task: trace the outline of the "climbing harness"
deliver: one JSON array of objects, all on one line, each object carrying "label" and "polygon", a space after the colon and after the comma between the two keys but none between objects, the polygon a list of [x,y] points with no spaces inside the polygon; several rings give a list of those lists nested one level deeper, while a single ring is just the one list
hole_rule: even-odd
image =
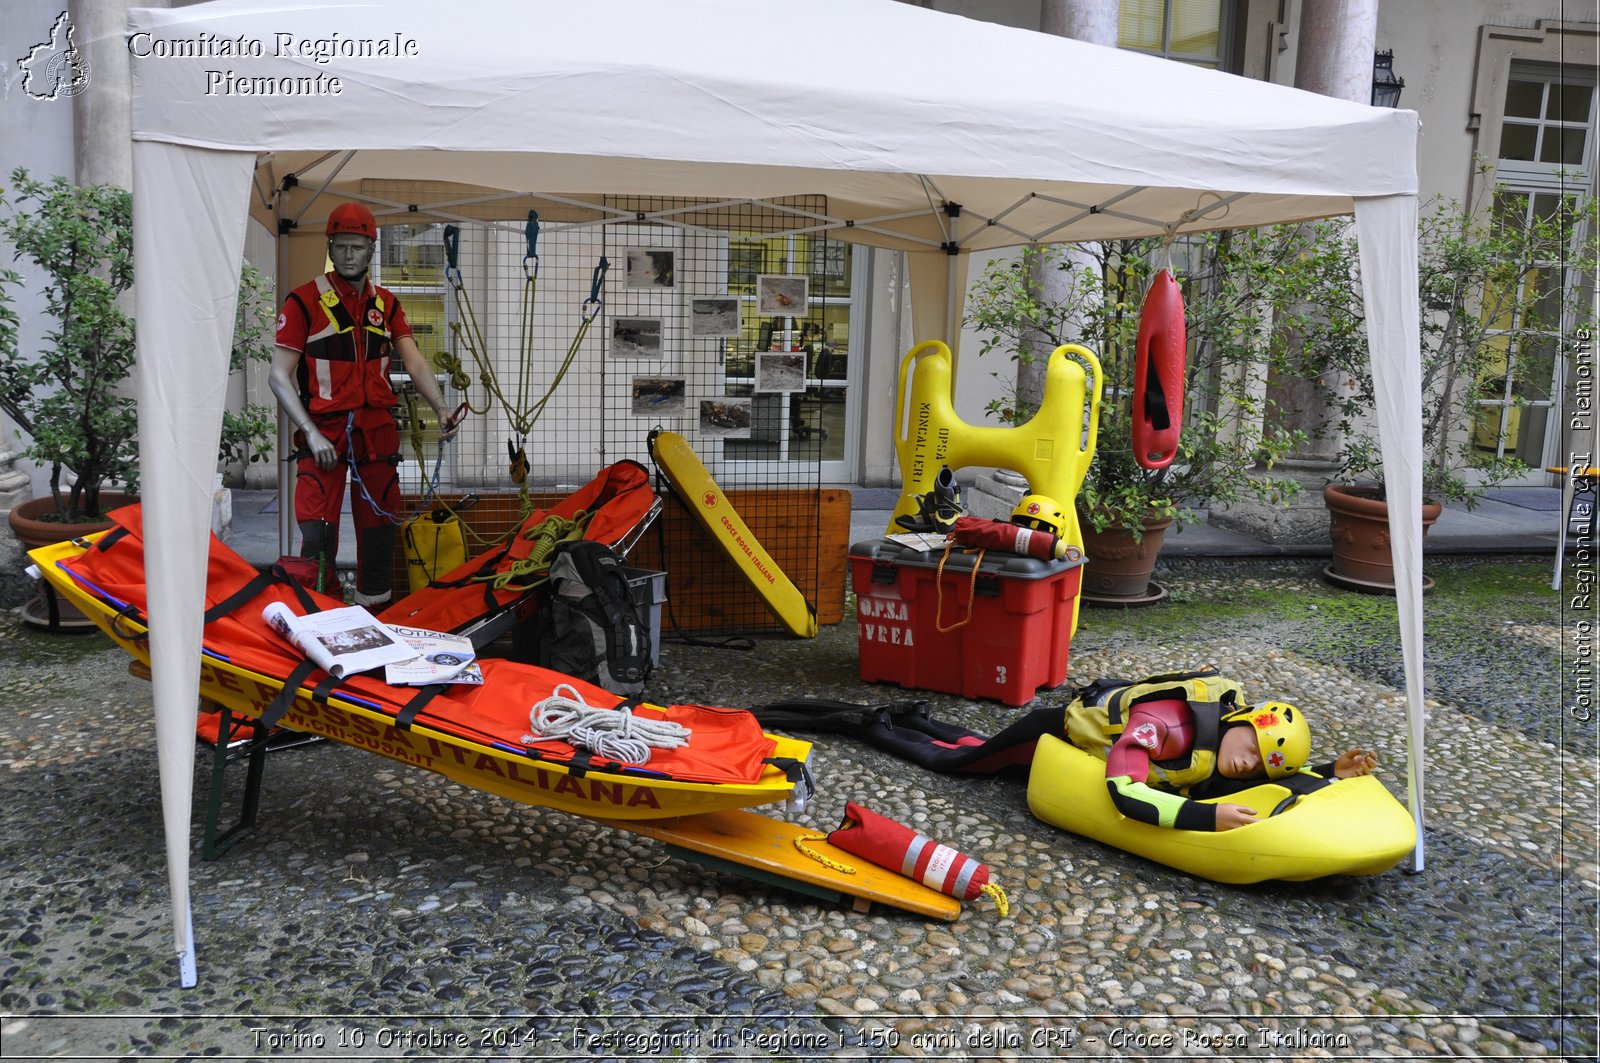
[{"label": "climbing harness", "polygon": [[[602,255],[592,274],[590,295],[581,305],[581,320],[564,358],[541,397],[533,399],[534,356],[533,323],[536,315],[539,266],[537,247],[539,227],[537,211],[530,210],[525,228],[527,251],[522,260],[524,282],[521,305],[521,332],[517,382],[511,394],[502,385],[488,352],[489,347],[468,295],[459,266],[460,227],[445,226],[444,237],[447,262],[445,274],[461,313],[450,327],[455,338],[466,346],[477,366],[482,387],[504,410],[515,438],[506,441],[510,475],[526,499],[529,464],[526,452],[526,439],[569,370],[592,323],[603,307],[602,288],[610,262]],[[447,370],[455,381],[467,378],[459,357],[451,355]],[[483,410],[468,406],[475,413],[487,412],[487,402]]]},{"label": "climbing harness", "polygon": [[692,733],[690,729],[673,721],[647,719],[634,715],[631,704],[627,702],[616,708],[589,705],[575,687],[562,683],[547,697],[533,705],[530,712],[530,733],[521,738],[528,745],[551,739],[561,740],[619,762],[639,764],[648,762],[654,749],[675,749],[687,745]]}]

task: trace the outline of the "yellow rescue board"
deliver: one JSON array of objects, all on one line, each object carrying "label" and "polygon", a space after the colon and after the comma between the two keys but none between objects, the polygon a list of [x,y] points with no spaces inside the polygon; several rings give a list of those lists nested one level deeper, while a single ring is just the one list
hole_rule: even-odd
[{"label": "yellow rescue board", "polygon": [[789,632],[809,639],[818,633],[815,611],[757,540],[690,445],[680,434],[659,431],[651,437],[652,457],[663,470],[672,487],[717,544],[725,551]]},{"label": "yellow rescue board", "polygon": [[[766,876],[857,898],[857,909],[874,902],[939,920],[956,921],[962,912],[959,900],[836,848],[815,836],[817,832],[750,812],[728,811],[675,819],[659,819],[638,822],[610,821],[610,825],[659,840],[671,846],[762,873]],[[855,869],[853,875],[837,870],[798,850],[795,839],[804,837],[807,848],[834,863]]]},{"label": "yellow rescue board", "polygon": [[1180,870],[1218,882],[1241,884],[1276,879],[1298,881],[1330,875],[1372,875],[1394,868],[1415,846],[1415,825],[1408,812],[1373,775],[1342,780],[1295,800],[1276,815],[1268,815],[1295,795],[1284,787],[1268,783],[1223,798],[1254,809],[1263,819],[1243,827],[1221,832],[1177,830],[1128,819],[1119,814],[1106,789],[1104,762],[1052,735],[1040,738],[1032,764],[1028,788],[1029,811],[1043,821]]}]

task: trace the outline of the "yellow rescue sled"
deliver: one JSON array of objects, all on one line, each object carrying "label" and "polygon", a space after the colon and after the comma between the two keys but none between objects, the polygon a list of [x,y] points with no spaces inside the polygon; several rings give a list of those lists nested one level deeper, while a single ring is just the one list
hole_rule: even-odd
[{"label": "yellow rescue sled", "polygon": [[685,438],[675,433],[660,431],[651,434],[650,446],[653,459],[663,471],[674,490],[720,548],[727,554],[789,632],[799,637],[810,638],[817,636],[816,611],[758,541]]}]

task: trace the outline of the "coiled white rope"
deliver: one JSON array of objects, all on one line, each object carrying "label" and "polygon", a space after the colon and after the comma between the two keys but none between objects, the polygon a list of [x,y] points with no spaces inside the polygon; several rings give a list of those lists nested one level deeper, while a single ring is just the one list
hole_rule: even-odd
[{"label": "coiled white rope", "polygon": [[686,745],[692,733],[690,729],[673,721],[647,719],[635,716],[630,708],[617,709],[589,705],[573,686],[564,683],[557,686],[551,695],[534,704],[530,712],[530,727],[534,733],[523,736],[522,742],[531,744],[548,739],[560,739],[606,757],[628,763],[645,763],[652,757],[652,749],[671,749]]}]

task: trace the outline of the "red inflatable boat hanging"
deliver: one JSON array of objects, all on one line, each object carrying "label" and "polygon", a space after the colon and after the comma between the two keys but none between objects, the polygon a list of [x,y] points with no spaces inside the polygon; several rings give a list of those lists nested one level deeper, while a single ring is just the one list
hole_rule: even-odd
[{"label": "red inflatable boat hanging", "polygon": [[1186,329],[1181,291],[1170,269],[1159,269],[1144,299],[1137,338],[1132,418],[1132,447],[1137,464],[1149,470],[1166,468],[1176,456],[1181,431],[1185,381]]}]

